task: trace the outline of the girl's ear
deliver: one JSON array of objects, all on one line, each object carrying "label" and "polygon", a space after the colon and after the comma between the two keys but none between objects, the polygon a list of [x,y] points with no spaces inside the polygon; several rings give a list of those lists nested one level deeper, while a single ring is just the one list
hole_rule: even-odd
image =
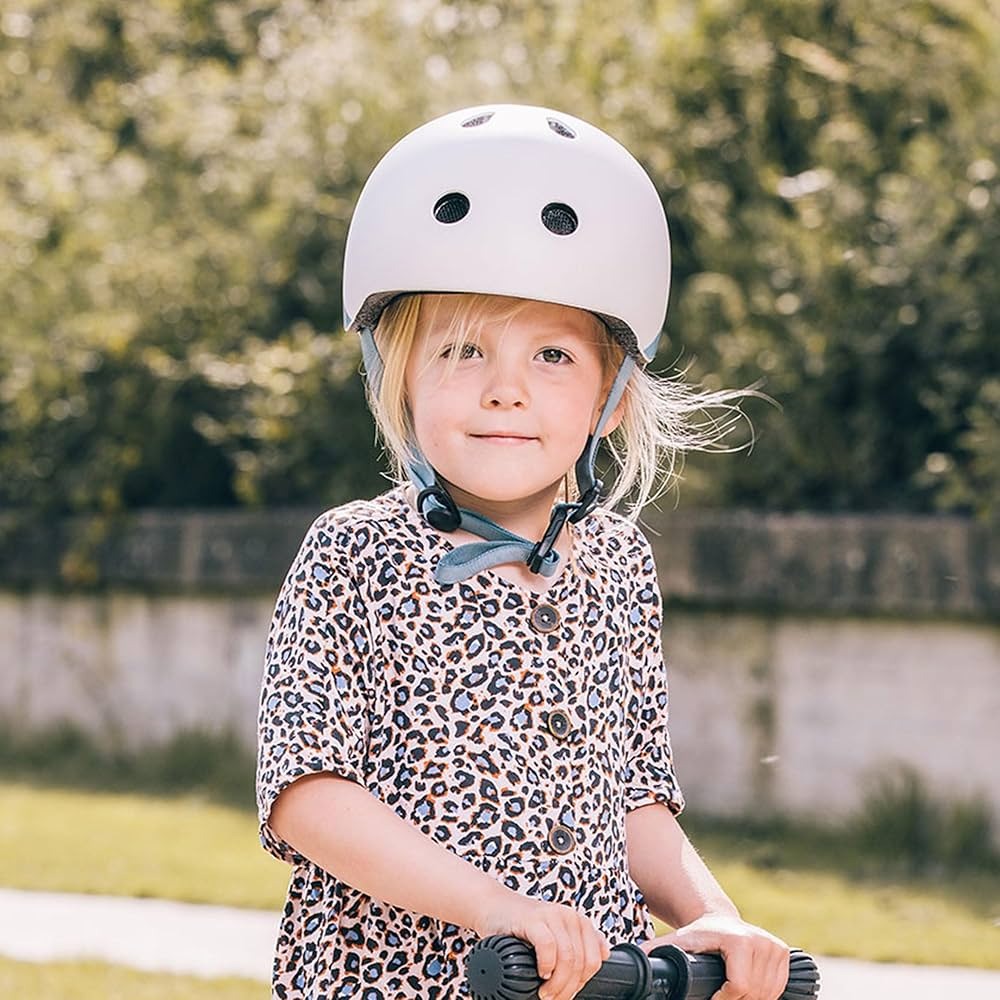
[{"label": "girl's ear", "polygon": [[[613,432],[621,423],[624,418],[626,401],[624,394],[606,421],[601,433],[603,439]],[[594,414],[591,424],[591,433],[593,433],[600,415],[600,407]],[[603,404],[607,397],[607,390],[611,389],[608,385],[602,398],[601,408],[603,408]]]}]

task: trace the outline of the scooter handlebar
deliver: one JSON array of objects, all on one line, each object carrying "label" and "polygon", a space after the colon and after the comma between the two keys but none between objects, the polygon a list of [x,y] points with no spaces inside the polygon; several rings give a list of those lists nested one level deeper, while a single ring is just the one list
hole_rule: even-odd
[{"label": "scooter handlebar", "polygon": [[[725,982],[725,967],[720,955],[691,954],[671,945],[658,947],[648,956],[636,945],[626,944],[614,947],[609,958],[576,995],[583,1000],[709,1000]],[[492,936],[479,941],[471,950],[467,962],[467,973],[471,996],[476,1000],[537,1000],[537,991],[542,982],[538,975],[535,954],[531,946],[513,936]],[[782,1000],[808,1000],[818,995],[819,973],[813,958],[794,948],[790,953],[789,976]]]}]

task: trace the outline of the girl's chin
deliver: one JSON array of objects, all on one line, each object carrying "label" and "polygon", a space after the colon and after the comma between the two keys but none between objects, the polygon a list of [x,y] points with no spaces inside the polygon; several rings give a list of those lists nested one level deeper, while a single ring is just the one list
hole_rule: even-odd
[{"label": "girl's chin", "polygon": [[477,503],[512,505],[518,504],[547,503],[551,505],[561,485],[561,480],[546,487],[533,484],[518,488],[508,481],[502,487],[495,484],[477,484],[471,483],[464,485],[450,482],[453,494],[461,506],[461,498],[468,498],[467,506]]}]

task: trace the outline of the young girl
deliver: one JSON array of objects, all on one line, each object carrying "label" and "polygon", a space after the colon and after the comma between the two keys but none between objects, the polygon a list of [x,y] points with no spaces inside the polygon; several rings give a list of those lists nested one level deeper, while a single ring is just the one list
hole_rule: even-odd
[{"label": "young girl", "polygon": [[[670,266],[666,221],[654,185],[624,147],[583,121],[547,109],[500,105],[449,114],[407,135],[376,167],[360,197],[349,233],[344,271],[346,327],[361,333],[370,403],[397,469],[399,485],[373,500],[353,502],[323,514],[309,530],[278,599],[268,643],[259,727],[258,794],[263,844],[294,867],[274,961],[274,996],[282,998],[448,998],[465,996],[464,955],[479,936],[511,933],[534,945],[546,1000],[569,1000],[618,943],[640,941],[647,950],[668,940],[690,950],[722,952],[730,978],[718,997],[775,1000],[786,983],[789,951],[780,940],[743,922],[674,819],[683,807],[667,733],[667,685],[660,644],[661,598],[649,544],[631,520],[610,508],[628,496],[637,514],[678,451],[709,442],[713,434],[690,424],[690,413],[732,397],[698,395],[674,381],[657,383],[641,366],[653,358],[666,310]],[[607,499],[593,467],[602,438],[620,469]],[[678,929],[654,940],[653,915]]]}]

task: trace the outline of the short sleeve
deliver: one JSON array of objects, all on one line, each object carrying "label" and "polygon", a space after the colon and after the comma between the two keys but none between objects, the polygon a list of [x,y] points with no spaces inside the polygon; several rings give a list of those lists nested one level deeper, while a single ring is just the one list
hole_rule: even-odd
[{"label": "short sleeve", "polygon": [[310,528],[289,571],[277,599],[267,641],[258,721],[257,800],[262,845],[278,858],[295,864],[303,859],[267,825],[271,810],[281,791],[299,777],[328,771],[363,784],[363,770],[369,735],[369,691],[368,672],[372,646],[365,604],[348,568],[354,560],[349,531],[339,533],[320,517]]},{"label": "short sleeve", "polygon": [[631,694],[627,709],[630,737],[624,773],[625,808],[630,810],[654,803],[666,804],[674,814],[680,813],[684,805],[684,798],[675,774],[668,728],[668,692],[667,671],[662,652],[662,599],[651,548],[643,535],[636,544],[636,587],[629,613]]}]

